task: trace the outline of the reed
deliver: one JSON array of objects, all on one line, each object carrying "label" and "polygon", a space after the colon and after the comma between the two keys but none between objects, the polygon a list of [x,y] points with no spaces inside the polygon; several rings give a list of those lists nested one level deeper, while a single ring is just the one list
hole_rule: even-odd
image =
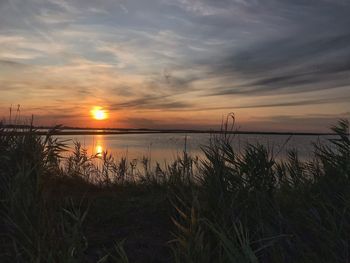
[{"label": "reed", "polygon": [[[197,255],[205,255],[205,262],[349,262],[349,237],[347,233],[350,229],[349,196],[350,185],[349,178],[350,151],[349,130],[349,122],[342,120],[332,130],[337,134],[337,138],[331,139],[331,146],[316,144],[313,161],[301,162],[296,151],[290,151],[288,161],[277,162],[263,145],[247,145],[243,154],[236,154],[226,137],[217,137],[212,145],[204,148],[206,158],[203,163],[200,186],[190,200],[178,210],[178,215],[175,224],[177,230],[175,255],[178,262],[200,262]],[[199,216],[193,221],[193,208]],[[198,200],[195,207],[192,200]],[[193,239],[197,245],[192,247]],[[186,199],[180,199],[184,203]],[[196,221],[196,227],[192,226]]]},{"label": "reed", "polygon": [[[272,151],[259,144],[246,146],[242,153],[234,151],[232,144],[233,136],[228,132],[213,136],[209,145],[202,147],[205,157],[202,161],[192,157],[185,151],[177,160],[163,168],[158,164],[152,168],[147,158],[141,159],[142,169],[138,169],[135,161],[128,161],[126,157],[118,160],[107,152],[91,157],[78,141],[72,153],[67,156],[65,143],[52,136],[53,131],[49,131],[46,136],[39,136],[32,126],[24,127],[25,133],[19,134],[15,128],[0,128],[0,191],[1,195],[0,248],[1,262],[252,262],[349,262],[350,202],[350,148],[349,123],[344,119],[331,129],[338,135],[330,140],[331,145],[327,146],[315,142],[313,159],[306,161],[300,161],[297,150],[290,151],[286,161],[277,161]],[[138,255],[136,246],[126,237],[134,233],[149,236],[143,243],[163,247],[153,255],[146,247]],[[223,126],[224,131],[232,128],[227,119]],[[111,229],[117,234],[109,237]],[[126,229],[128,234],[118,234]]]}]

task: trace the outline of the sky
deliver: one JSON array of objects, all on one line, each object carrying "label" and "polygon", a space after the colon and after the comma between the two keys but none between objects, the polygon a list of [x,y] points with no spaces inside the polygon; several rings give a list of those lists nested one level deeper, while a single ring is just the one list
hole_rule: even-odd
[{"label": "sky", "polygon": [[[0,0],[0,118],[9,120],[9,107],[16,109],[20,104],[20,114],[24,120],[33,114],[35,125],[51,125],[60,124],[77,127],[92,127],[210,129],[219,128],[223,118],[232,111],[235,115],[237,128],[243,130],[278,131],[325,131],[340,118],[350,118],[350,1],[344,0],[117,0]],[[92,120],[90,110],[97,105],[108,111],[109,118],[102,121]]]}]

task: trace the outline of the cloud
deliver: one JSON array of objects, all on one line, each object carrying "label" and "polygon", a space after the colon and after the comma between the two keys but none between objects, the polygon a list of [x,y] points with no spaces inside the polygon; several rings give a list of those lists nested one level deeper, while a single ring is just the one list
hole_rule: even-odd
[{"label": "cloud", "polygon": [[17,69],[26,67],[30,67],[29,66],[23,63],[17,62],[16,61],[0,59],[0,67],[13,69]]},{"label": "cloud", "polygon": [[115,103],[110,105],[110,109],[114,110],[127,109],[141,109],[154,110],[152,109],[161,110],[166,110],[181,109],[191,107],[191,104],[184,102],[174,101],[166,96],[142,96],[144,97],[120,103]]},{"label": "cloud", "polygon": [[[350,95],[348,96],[338,97],[318,99],[289,100],[285,100],[277,102],[264,103],[246,104],[233,104],[225,106],[203,107],[197,105],[191,104],[182,104],[184,105],[179,104],[179,107],[175,107],[173,108],[169,107],[168,111],[180,111],[178,112],[187,111],[193,112],[200,111],[211,111],[218,110],[233,111],[241,109],[248,109],[271,108],[280,108],[298,106],[310,106],[327,104],[342,103],[347,103],[350,99]],[[167,107],[166,103],[164,106]]]},{"label": "cloud", "polygon": [[[350,15],[350,3],[345,0],[312,0],[308,1],[290,0],[267,0],[257,1],[235,0],[144,0],[102,0],[98,2],[91,0],[27,0],[0,1],[0,108],[11,102],[34,106],[41,102],[58,108],[49,113],[57,116],[62,109],[59,104],[64,104],[68,108],[77,103],[88,105],[99,103],[111,106],[111,110],[169,113],[175,121],[176,112],[187,111],[186,118],[198,118],[196,114],[205,114],[212,121],[220,111],[239,109],[249,115],[256,109],[270,115],[269,108],[277,110],[307,108],[307,113],[323,110],[319,105],[326,105],[333,114],[342,111],[350,95]],[[146,120],[152,117],[142,116]]]},{"label": "cloud", "polygon": [[238,52],[227,59],[219,62],[214,66],[212,74],[224,75],[228,76],[231,74],[245,80],[244,84],[228,87],[218,87],[214,89],[213,95],[241,94],[252,95],[256,95],[270,93],[300,93],[324,89],[332,89],[350,84],[350,30],[349,33],[340,35],[322,36],[312,36],[311,39],[301,39],[294,36],[287,39],[272,41]]}]

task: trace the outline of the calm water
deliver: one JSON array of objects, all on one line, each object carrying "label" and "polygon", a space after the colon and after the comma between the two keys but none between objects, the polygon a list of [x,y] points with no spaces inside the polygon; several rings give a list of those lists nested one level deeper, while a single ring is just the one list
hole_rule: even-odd
[{"label": "calm water", "polygon": [[[88,154],[98,154],[106,150],[117,158],[126,157],[130,160],[136,159],[141,160],[144,156],[149,158],[152,163],[159,162],[160,164],[169,163],[177,158],[177,156],[181,155],[185,148],[185,137],[186,139],[186,151],[193,156],[204,157],[200,147],[209,143],[210,138],[209,134],[175,134],[130,134],[108,135],[87,135],[61,136],[62,139],[69,139],[68,144],[71,150],[73,149],[74,141],[79,141],[88,150]],[[247,143],[255,144],[258,142],[265,145],[271,149],[278,159],[285,159],[287,150],[295,148],[298,149],[300,157],[305,160],[310,158],[313,150],[312,143],[320,140],[326,143],[329,136],[305,136],[297,135],[293,136],[285,135],[239,135],[235,135],[233,141],[233,145],[236,150],[242,152]]]}]

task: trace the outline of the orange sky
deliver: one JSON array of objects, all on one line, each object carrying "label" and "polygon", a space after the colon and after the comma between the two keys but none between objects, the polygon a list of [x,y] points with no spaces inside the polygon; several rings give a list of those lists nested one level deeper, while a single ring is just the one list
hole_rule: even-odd
[{"label": "orange sky", "polygon": [[[188,128],[200,129],[219,128],[223,116],[231,112],[235,113],[239,127],[244,130],[324,131],[339,118],[350,118],[350,31],[348,27],[350,7],[346,2],[321,0],[311,8],[306,4],[296,4],[292,1],[267,1],[263,4],[255,1],[234,1],[228,2],[200,0],[171,0],[124,1],[100,0],[97,5],[96,1],[43,0],[9,0],[0,2],[0,116],[8,121],[9,107],[21,104],[21,117],[28,119],[33,113],[36,125],[51,125],[60,124],[77,127]],[[108,111],[109,118],[101,121],[92,119],[90,112],[96,105]]]}]

